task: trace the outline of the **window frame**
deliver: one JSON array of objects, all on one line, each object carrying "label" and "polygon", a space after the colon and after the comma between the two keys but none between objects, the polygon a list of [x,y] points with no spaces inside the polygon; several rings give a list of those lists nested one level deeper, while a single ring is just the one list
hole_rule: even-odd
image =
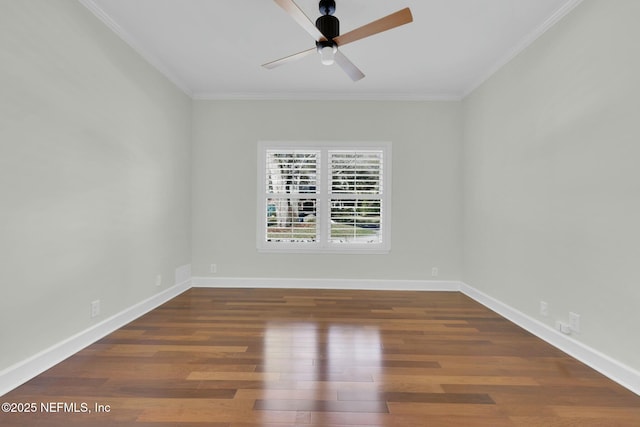
[{"label": "window frame", "polygon": [[[391,247],[392,151],[392,142],[380,141],[258,141],[257,180],[256,244],[258,252],[281,253],[380,254],[390,253]],[[348,151],[382,151],[382,193],[379,198],[381,206],[380,230],[381,243],[355,243],[331,242],[329,238],[330,215],[329,208],[332,197],[330,186],[329,152],[333,150]],[[317,233],[315,242],[271,242],[267,240],[266,212],[268,211],[268,200],[274,195],[267,192],[267,150],[300,151],[316,151],[320,153],[316,178],[317,193],[294,195],[290,198],[316,198],[316,215]],[[342,193],[339,197],[345,197]]]}]

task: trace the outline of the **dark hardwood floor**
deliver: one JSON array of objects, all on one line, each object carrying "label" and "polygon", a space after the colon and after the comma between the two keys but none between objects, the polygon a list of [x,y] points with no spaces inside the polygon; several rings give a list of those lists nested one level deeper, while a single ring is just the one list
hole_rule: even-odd
[{"label": "dark hardwood floor", "polygon": [[313,290],[205,289],[193,288],[80,352],[3,397],[0,401],[36,410],[30,413],[0,413],[0,426],[200,426],[219,427],[352,426],[445,427],[466,426],[640,426],[640,397],[625,389],[459,293]]}]

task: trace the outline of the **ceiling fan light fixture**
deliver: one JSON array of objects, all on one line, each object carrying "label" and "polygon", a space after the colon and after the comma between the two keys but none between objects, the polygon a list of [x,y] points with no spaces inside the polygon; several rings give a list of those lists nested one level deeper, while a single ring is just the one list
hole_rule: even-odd
[{"label": "ceiling fan light fixture", "polygon": [[319,47],[318,51],[319,51],[322,64],[328,66],[334,64],[335,60],[335,54],[337,51],[337,45],[327,45]]}]

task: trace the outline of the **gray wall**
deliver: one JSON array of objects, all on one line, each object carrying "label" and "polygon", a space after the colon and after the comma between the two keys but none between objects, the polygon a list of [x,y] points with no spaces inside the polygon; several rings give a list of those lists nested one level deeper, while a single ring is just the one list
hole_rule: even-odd
[{"label": "gray wall", "polygon": [[[581,314],[582,331],[574,338],[640,371],[640,342],[638,338],[640,290],[640,166],[640,56],[638,52],[640,3],[634,0],[606,1],[587,0],[464,101],[464,282],[553,327],[555,319],[568,320],[569,310]],[[539,316],[539,300],[550,303],[550,317]]]},{"label": "gray wall", "polygon": [[[461,274],[461,152],[461,104],[457,102],[385,102],[197,101],[194,106],[193,245],[193,276],[211,276],[209,265],[216,262],[218,269],[217,276],[248,278],[305,278],[422,279],[431,278],[431,267],[439,267],[439,279],[459,279]],[[385,255],[325,254],[266,254],[256,252],[257,144],[259,140],[310,141],[348,140],[362,141],[379,140],[392,142],[393,157],[392,230],[391,252]]]},{"label": "gray wall", "polygon": [[[173,86],[77,1],[54,0],[0,1],[0,266],[0,371],[174,284],[174,267],[190,263],[190,99]],[[90,320],[90,301],[97,299],[102,301],[102,316]],[[156,274],[162,274],[162,287],[155,287]]]},{"label": "gray wall", "polygon": [[[549,325],[573,311],[582,315],[582,331],[577,340],[640,370],[639,311],[640,174],[639,170],[640,62],[637,53],[639,4],[636,0],[586,1],[462,102],[368,102],[190,101],[76,1],[52,0],[4,1],[0,3],[0,282],[0,371],[172,285],[174,268],[192,262],[194,276],[209,276],[209,264],[217,263],[220,277],[430,279],[431,267],[440,267],[439,279],[460,280]],[[256,251],[256,143],[260,140],[387,140],[393,143],[392,253],[372,256],[354,255],[263,254]],[[103,315],[89,319],[89,302],[102,300]],[[550,317],[538,317],[539,300],[550,303]],[[163,286],[155,287],[156,274],[163,275]]]}]

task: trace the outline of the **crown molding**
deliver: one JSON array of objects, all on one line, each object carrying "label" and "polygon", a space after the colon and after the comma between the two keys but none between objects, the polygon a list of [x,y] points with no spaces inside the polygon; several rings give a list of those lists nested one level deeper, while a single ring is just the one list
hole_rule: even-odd
[{"label": "crown molding", "polygon": [[560,7],[538,27],[521,40],[518,44],[497,61],[471,85],[462,94],[461,99],[465,98],[484,83],[503,67],[529,46],[574,9],[584,0],[569,0]]},{"label": "crown molding", "polygon": [[239,93],[196,92],[191,97],[196,100],[282,100],[286,101],[291,100],[314,100],[337,101],[460,101],[463,97],[459,94],[440,94],[418,93],[347,93],[325,92],[302,92],[298,93],[290,92]]},{"label": "crown molding", "polygon": [[77,0],[149,63],[188,96],[196,100],[320,100],[343,101],[351,100],[358,101],[459,101],[464,99],[489,79],[498,71],[579,5],[584,0],[568,0],[538,27],[524,38],[482,74],[477,80],[461,93],[356,93],[302,92],[298,93],[288,92],[193,92],[186,83],[165,66],[157,57],[146,50],[128,33],[120,26],[102,9],[92,0]]},{"label": "crown molding", "polygon": [[102,22],[117,35],[128,45],[158,71],[163,75],[189,97],[193,98],[193,94],[188,85],[170,71],[159,59],[149,52],[144,49],[135,39],[120,26],[101,8],[92,0],[77,0],[90,11]]}]

